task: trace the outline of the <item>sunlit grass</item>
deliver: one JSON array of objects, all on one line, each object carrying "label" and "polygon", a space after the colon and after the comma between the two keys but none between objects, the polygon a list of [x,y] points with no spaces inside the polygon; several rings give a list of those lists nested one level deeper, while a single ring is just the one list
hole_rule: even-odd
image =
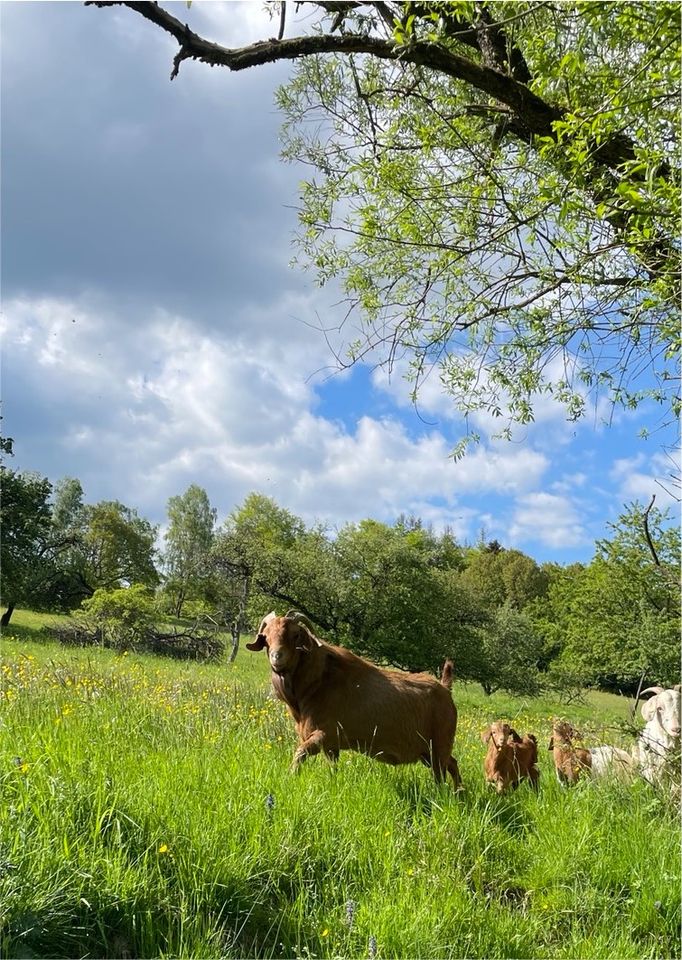
[{"label": "sunlit grass", "polygon": [[[423,767],[391,768],[348,753],[335,766],[317,757],[295,778],[288,771],[294,744],[292,724],[281,705],[269,696],[266,658],[241,651],[234,665],[197,665],[91,649],[75,650],[19,638],[3,640],[0,760],[0,954],[9,957],[366,957],[374,940],[378,957],[512,957],[659,958],[679,956],[679,886],[678,823],[668,801],[646,785],[584,784],[568,792],[555,783],[546,744],[552,714],[563,713],[605,737],[622,711],[618,698],[572,709],[550,701],[517,700],[498,694],[486,699],[477,687],[458,685],[455,694],[461,716],[455,749],[466,785],[464,798],[435,783]],[[500,714],[538,735],[542,775],[538,797],[524,786],[509,798],[492,795],[483,785],[481,728]],[[22,611],[15,626],[33,631],[41,624]]]}]

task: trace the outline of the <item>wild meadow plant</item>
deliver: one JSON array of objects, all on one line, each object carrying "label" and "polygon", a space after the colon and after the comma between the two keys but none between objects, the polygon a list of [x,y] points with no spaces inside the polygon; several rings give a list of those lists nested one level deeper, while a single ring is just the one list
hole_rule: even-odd
[{"label": "wild meadow plant", "polygon": [[[266,666],[240,655],[232,666],[173,663],[154,658],[33,643],[24,638],[3,640],[0,696],[0,955],[8,957],[386,958],[407,957],[667,958],[680,956],[679,823],[669,796],[643,783],[583,783],[568,791],[556,783],[547,746],[552,714],[567,712],[558,703],[480,696],[473,687],[455,687],[461,718],[455,748],[466,789],[462,797],[420,767],[391,768],[355,754],[343,754],[336,765],[316,757],[295,777],[288,772],[295,741],[291,719],[269,692]],[[497,797],[483,784],[481,731],[495,716],[507,716],[520,731],[537,733],[542,777],[537,797],[524,785],[512,795]],[[613,743],[623,705],[617,698],[601,699],[598,709],[589,699],[574,716],[592,734]]]}]

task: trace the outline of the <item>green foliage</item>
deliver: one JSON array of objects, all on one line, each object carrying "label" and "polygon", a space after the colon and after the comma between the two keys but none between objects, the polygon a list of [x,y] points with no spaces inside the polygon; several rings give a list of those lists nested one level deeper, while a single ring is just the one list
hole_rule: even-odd
[{"label": "green foliage", "polygon": [[513,607],[510,601],[506,601],[503,605],[494,610],[487,623],[477,628],[475,632],[475,642],[470,646],[469,661],[464,676],[479,681],[487,695],[501,688],[515,695],[536,696],[543,687],[538,668],[542,647],[542,640],[529,617]]},{"label": "green foliage", "polygon": [[129,587],[116,589],[97,589],[90,598],[83,601],[82,608],[87,618],[95,624],[105,644],[114,648],[125,648],[144,645],[149,633],[153,630],[158,616],[153,593],[144,584],[134,584]]},{"label": "green foliage", "polygon": [[85,509],[83,503],[83,490],[80,481],[75,478],[65,477],[55,483],[52,511],[52,524],[57,535],[65,537],[76,535],[81,532],[85,521]]},{"label": "green foliage", "polygon": [[333,547],[341,575],[340,620],[343,625],[341,635],[348,646],[380,662],[387,662],[408,669],[437,671],[461,642],[460,631],[467,628],[458,620],[461,610],[454,580],[443,575],[433,563],[433,538],[424,530],[388,526],[369,519],[357,525],[348,525],[339,532]]},{"label": "green foliage", "polygon": [[139,516],[136,510],[116,501],[103,501],[85,508],[86,525],[82,543],[85,577],[91,587],[117,588],[123,584],[140,583],[152,587],[157,585],[159,578],[154,563],[157,528]]},{"label": "green foliage", "polygon": [[11,606],[21,603],[35,603],[48,570],[47,546],[49,539],[51,519],[49,500],[52,487],[48,479],[32,473],[21,473],[2,466],[0,470],[0,480],[2,491],[0,506],[0,523],[2,534],[0,541],[0,587],[3,605]]},{"label": "green foliage", "polygon": [[522,609],[532,601],[545,595],[547,588],[547,575],[532,558],[517,550],[491,550],[485,547],[481,547],[469,551],[466,557],[466,567],[461,576],[462,583],[477,599],[482,606],[489,609],[500,607],[507,602],[516,609]]},{"label": "green foliage", "polygon": [[70,617],[51,622],[44,628],[47,635],[65,645],[80,647],[112,648],[127,653],[131,651],[153,653],[168,657],[206,662],[221,659],[225,651],[225,640],[215,619],[200,612],[193,624],[183,620],[181,625],[165,622],[154,594],[146,585],[134,584],[128,587],[96,590],[91,597],[83,601],[81,610],[74,612]]},{"label": "green foliage", "polygon": [[169,523],[165,538],[167,544],[164,559],[167,573],[164,588],[170,599],[176,616],[180,617],[186,600],[200,600],[207,592],[209,579],[208,558],[213,541],[213,532],[218,512],[211,506],[206,490],[193,483],[182,496],[174,496],[169,499],[167,508]]},{"label": "green foliage", "polygon": [[642,506],[633,503],[612,527],[612,538],[598,542],[595,559],[588,566],[556,578],[550,587],[549,602],[545,615],[553,623],[544,636],[561,635],[561,661],[591,682],[633,688],[643,673],[648,683],[673,684],[679,682],[679,647],[680,625],[678,573],[680,562],[680,529],[665,525],[665,515],[655,509],[650,512],[648,522],[659,563],[655,563],[646,539]]},{"label": "green foliage", "polygon": [[[299,244],[301,262],[315,270],[320,283],[338,281],[361,327],[357,341],[347,344],[350,363],[367,356],[390,367],[403,357],[416,396],[425,374],[437,366],[444,388],[462,413],[484,410],[500,420],[499,436],[510,436],[512,426],[533,421],[535,405],[549,395],[564,406],[568,419],[580,418],[596,395],[631,408],[647,397],[661,404],[664,415],[678,412],[679,330],[679,9],[677,3],[567,2],[557,6],[513,0],[486,3],[388,3],[398,58],[347,53],[305,56],[296,62],[294,78],[279,93],[284,123],[284,156],[311,165],[315,173],[302,185]],[[385,28],[373,9],[359,6],[344,12],[345,30],[359,37],[380,36]]]},{"label": "green foliage", "polygon": [[133,510],[117,501],[84,506],[82,486],[76,478],[65,478],[56,484],[51,505],[52,487],[48,479],[2,468],[2,505],[0,517],[2,524],[2,599],[5,604],[30,603],[38,609],[72,609],[99,587],[115,588],[134,581],[152,587],[159,582],[154,564],[156,529]]}]

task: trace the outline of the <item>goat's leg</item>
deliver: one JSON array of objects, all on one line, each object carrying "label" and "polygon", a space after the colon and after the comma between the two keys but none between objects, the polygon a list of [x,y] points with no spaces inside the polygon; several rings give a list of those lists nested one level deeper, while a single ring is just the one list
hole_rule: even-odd
[{"label": "goat's leg", "polygon": [[539,782],[540,772],[535,768],[531,768],[529,772],[529,778],[532,789],[537,792],[539,787]]},{"label": "goat's leg", "polygon": [[297,772],[301,765],[309,756],[313,756],[317,754],[323,749],[323,745],[325,734],[322,730],[316,730],[301,742],[295,752],[291,768],[291,772]]},{"label": "goat's leg", "polygon": [[459,771],[458,765],[456,759],[452,756],[450,756],[447,761],[447,769],[453,780],[455,790],[462,790],[463,786]]}]

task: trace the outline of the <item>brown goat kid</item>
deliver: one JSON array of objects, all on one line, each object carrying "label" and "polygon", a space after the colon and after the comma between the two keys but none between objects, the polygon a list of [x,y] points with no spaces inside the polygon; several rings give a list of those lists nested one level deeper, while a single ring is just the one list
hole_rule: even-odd
[{"label": "brown goat kid", "polygon": [[563,785],[574,785],[581,776],[591,776],[592,756],[589,749],[573,746],[573,739],[582,739],[582,735],[568,721],[554,720],[552,735],[547,749],[553,752],[554,763],[558,780]]},{"label": "brown goat kid", "polygon": [[345,649],[319,640],[301,616],[290,613],[283,617],[272,614],[263,619],[255,641],[246,645],[252,652],[267,648],[274,692],[286,705],[295,723],[299,743],[291,768],[296,771],[307,758],[321,752],[335,760],[343,749],[358,751],[391,765],[421,762],[431,767],[436,780],[441,783],[449,772],[457,789],[461,784],[457,763],[451,753],[457,722],[457,712],[451,696],[452,664],[447,662],[440,682],[428,674],[409,674],[380,668]]},{"label": "brown goat kid", "polygon": [[494,785],[497,792],[501,794],[509,788],[515,790],[524,779],[528,779],[533,789],[537,790],[540,773],[537,764],[538,755],[536,738],[531,733],[522,738],[507,722],[495,721],[481,735],[482,742],[488,744],[488,750],[484,762],[485,777],[487,782]]}]

